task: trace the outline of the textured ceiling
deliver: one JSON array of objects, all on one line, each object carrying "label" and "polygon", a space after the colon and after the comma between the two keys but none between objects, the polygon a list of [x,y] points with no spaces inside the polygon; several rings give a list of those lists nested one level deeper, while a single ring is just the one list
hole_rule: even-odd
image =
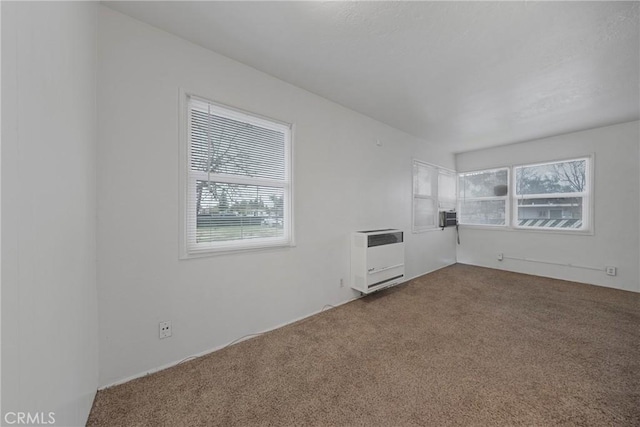
[{"label": "textured ceiling", "polygon": [[640,43],[639,2],[182,2],[105,2],[107,6],[191,41],[452,151],[459,152],[526,140],[638,119],[640,114]]}]

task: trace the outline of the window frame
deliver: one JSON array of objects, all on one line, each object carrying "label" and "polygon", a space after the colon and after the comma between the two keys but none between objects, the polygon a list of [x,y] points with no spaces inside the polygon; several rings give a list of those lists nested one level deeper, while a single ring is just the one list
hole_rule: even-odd
[{"label": "window frame", "polygon": [[[500,166],[462,172],[458,172],[458,177],[465,174],[507,169],[508,173],[508,189],[506,205],[506,225],[476,224],[467,224],[460,222],[461,228],[496,230],[511,232],[515,231],[522,232],[580,235],[594,235],[595,231],[595,153],[579,155],[529,163],[514,164],[507,166]],[[583,227],[578,229],[547,227],[534,227],[518,226],[517,221],[517,204],[515,168],[568,162],[586,159],[587,163],[585,170],[586,175],[585,179],[589,189],[583,197],[583,215],[587,214],[587,220],[583,220]],[[550,196],[567,197],[573,193],[555,193],[545,195],[545,199]],[[459,182],[458,184],[458,218],[461,218],[461,199],[459,195]]]},{"label": "window frame", "polygon": [[[443,210],[441,205],[443,201],[440,196],[440,189],[439,180],[441,175],[451,175],[454,179],[455,188],[454,192],[453,207],[457,208],[458,187],[457,186],[457,171],[414,158],[412,161],[412,211],[411,217],[412,221],[411,225],[413,234],[418,234],[441,229],[438,224],[439,212]],[[434,224],[422,227],[416,227],[415,203],[416,199],[428,199],[434,201]],[[420,195],[416,194],[416,177],[415,173],[417,165],[424,166],[432,169],[433,173],[432,177],[436,184],[432,184],[432,190],[435,194],[428,196]]]},{"label": "window frame", "polygon": [[[510,227],[511,221],[510,203],[511,172],[511,167],[496,167],[494,168],[484,169],[462,172],[458,172],[457,187],[458,192],[457,201],[458,222],[461,226],[472,227],[478,227],[494,229],[505,229]],[[501,171],[502,170],[506,170],[507,174],[507,181],[508,191],[505,196],[466,197],[464,199],[460,197],[460,178],[464,175]],[[505,200],[505,224],[483,224],[465,223],[461,221],[462,217],[462,201],[480,201]]]},{"label": "window frame", "polygon": [[[291,124],[217,102],[187,90],[179,89],[180,133],[179,139],[180,149],[180,259],[196,258],[224,254],[295,246],[294,233],[293,194],[293,146],[295,125]],[[285,132],[284,155],[284,179],[258,178],[220,173],[210,173],[203,171],[192,171],[190,163],[191,157],[190,118],[191,110],[189,100],[192,99],[207,103],[214,107],[215,111],[225,117],[263,127]],[[196,180],[207,180],[221,183],[262,186],[283,189],[283,227],[284,235],[280,237],[241,239],[199,244],[195,241],[197,231],[190,229],[197,226],[195,221],[189,221],[189,212],[195,212],[196,194]]]},{"label": "window frame", "polygon": [[[511,166],[513,171],[511,184],[512,192],[510,192],[512,216],[513,219],[512,228],[519,231],[532,231],[557,233],[562,232],[573,234],[591,234],[593,230],[593,211],[594,207],[593,198],[593,154],[586,156],[582,156],[563,159],[540,162],[521,164]],[[522,195],[518,195],[516,190],[517,186],[517,179],[516,168],[540,166],[565,163],[584,160],[586,162],[585,169],[585,182],[587,187],[587,191],[566,193],[557,193]],[[518,224],[518,200],[550,198],[569,198],[572,197],[578,197],[582,198],[582,227],[576,228],[540,227],[523,226]]]}]

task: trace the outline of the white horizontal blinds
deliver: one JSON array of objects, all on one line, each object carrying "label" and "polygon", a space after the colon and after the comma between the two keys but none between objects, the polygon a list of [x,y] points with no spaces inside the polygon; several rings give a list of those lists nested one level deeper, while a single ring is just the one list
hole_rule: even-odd
[{"label": "white horizontal blinds", "polygon": [[192,170],[212,173],[281,180],[285,180],[285,139],[288,127],[266,123],[262,120],[238,113],[192,98],[190,103],[191,115],[190,125],[191,157],[190,166]]},{"label": "white horizontal blinds", "polygon": [[459,220],[460,224],[492,225],[505,226],[508,222],[507,200],[508,196],[508,168],[488,170],[458,174],[459,208]]},{"label": "white horizontal blinds", "polygon": [[436,168],[427,164],[416,161],[414,164],[414,195],[422,197],[434,197],[437,189]]},{"label": "white horizontal blinds", "polygon": [[413,231],[417,232],[435,228],[438,208],[437,205],[438,179],[437,168],[419,161],[414,161],[413,168]]},{"label": "white horizontal blinds", "polygon": [[290,237],[290,175],[289,170],[290,130],[288,126],[219,106],[191,96],[188,103],[189,184],[187,219],[187,231],[188,251],[193,252],[204,250],[265,246],[286,243]]},{"label": "white horizontal blinds", "polygon": [[590,195],[589,180],[589,158],[571,160],[515,167],[515,194],[517,214],[515,222],[517,227],[578,230],[588,228],[589,200]]},{"label": "white horizontal blinds", "polygon": [[440,210],[454,210],[456,207],[456,173],[440,169],[438,172],[438,198]]},{"label": "white horizontal blinds", "polygon": [[196,181],[198,186],[202,185],[203,191],[196,229],[196,243],[219,242],[249,239],[284,238],[284,189],[275,187],[264,187],[252,185],[244,185],[214,182]]}]

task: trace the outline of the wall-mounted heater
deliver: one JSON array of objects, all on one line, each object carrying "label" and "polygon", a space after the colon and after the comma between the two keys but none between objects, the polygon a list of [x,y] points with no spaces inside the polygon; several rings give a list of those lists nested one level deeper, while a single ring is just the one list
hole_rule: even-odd
[{"label": "wall-mounted heater", "polygon": [[351,255],[351,287],[365,294],[377,291],[404,282],[404,240],[402,231],[393,229],[359,231],[352,234]]}]

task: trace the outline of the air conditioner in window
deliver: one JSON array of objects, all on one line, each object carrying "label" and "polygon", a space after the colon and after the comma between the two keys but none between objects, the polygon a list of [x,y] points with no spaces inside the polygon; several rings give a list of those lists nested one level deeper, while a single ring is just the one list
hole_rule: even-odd
[{"label": "air conditioner in window", "polygon": [[455,210],[452,210],[448,211],[440,211],[439,214],[439,226],[443,228],[457,225],[457,214]]},{"label": "air conditioner in window", "polygon": [[404,244],[403,231],[392,229],[359,231],[352,234],[351,249],[351,287],[365,294],[373,292],[399,284],[404,281]]}]

